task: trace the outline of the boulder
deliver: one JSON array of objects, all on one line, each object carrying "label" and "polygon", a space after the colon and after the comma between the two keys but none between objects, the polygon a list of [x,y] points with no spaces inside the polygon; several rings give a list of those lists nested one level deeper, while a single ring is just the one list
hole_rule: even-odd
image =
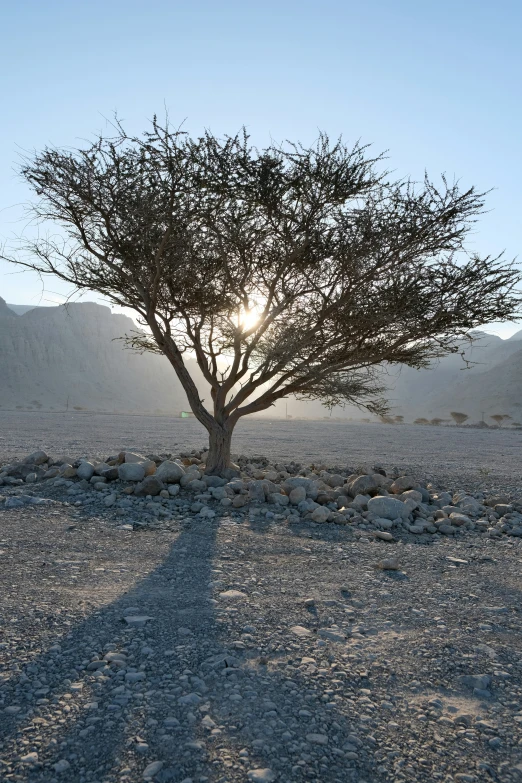
[{"label": "boulder", "polygon": [[185,475],[185,470],[175,462],[169,460],[165,460],[156,468],[155,477],[166,484],[172,484],[179,483],[180,479]]},{"label": "boulder", "polygon": [[197,470],[193,470],[186,473],[179,478],[179,482],[182,487],[188,487],[190,483],[191,483],[197,480],[200,480],[201,476],[200,472]]},{"label": "boulder", "polygon": [[77,471],[77,475],[80,479],[84,479],[88,481],[91,479],[95,472],[95,468],[93,464],[87,461],[84,461],[78,466]]},{"label": "boulder", "polygon": [[145,470],[142,464],[130,462],[124,462],[118,468],[118,475],[121,480],[126,481],[134,481],[141,482],[145,477]]},{"label": "boulder", "polygon": [[345,481],[344,477],[339,474],[332,474],[327,478],[325,483],[329,485],[330,487],[334,488],[343,486]]},{"label": "boulder", "polygon": [[395,498],[389,497],[378,497],[380,496],[369,499],[368,504],[368,511],[377,516],[392,520],[399,518],[407,519],[409,515],[409,510],[405,504]]},{"label": "boulder", "polygon": [[352,498],[358,495],[366,495],[376,491],[380,486],[379,480],[373,475],[363,475],[358,477],[348,485],[348,491]]},{"label": "boulder", "polygon": [[46,462],[48,462],[49,458],[46,452],[41,450],[39,450],[34,452],[24,459],[24,463],[34,465],[40,465]]},{"label": "boulder", "polygon": [[418,484],[417,480],[410,476],[401,476],[394,481],[389,490],[395,494],[401,494],[406,491],[410,490],[416,487]]},{"label": "boulder", "polygon": [[255,480],[248,483],[248,494],[250,499],[254,501],[261,502],[266,502],[266,488],[269,483],[262,480]]},{"label": "boulder", "polygon": [[319,523],[323,523],[327,521],[331,513],[330,509],[325,506],[318,506],[311,514],[311,519],[315,522]]},{"label": "boulder", "polygon": [[209,488],[216,488],[224,486],[227,482],[227,480],[218,476],[214,475],[206,475],[204,474],[201,479],[205,484]]},{"label": "boulder", "polygon": [[124,458],[124,463],[143,463],[148,461],[145,456],[138,453],[130,452],[123,452]]},{"label": "boulder", "polygon": [[[159,494],[164,488],[163,483],[155,476],[146,476],[135,488],[134,494],[138,496],[144,496],[148,495],[155,496]],[[133,464],[132,462],[127,464]]]},{"label": "boulder", "polygon": [[297,486],[292,489],[289,494],[289,500],[292,505],[298,505],[302,501],[306,499],[306,491],[305,487],[301,486]]}]

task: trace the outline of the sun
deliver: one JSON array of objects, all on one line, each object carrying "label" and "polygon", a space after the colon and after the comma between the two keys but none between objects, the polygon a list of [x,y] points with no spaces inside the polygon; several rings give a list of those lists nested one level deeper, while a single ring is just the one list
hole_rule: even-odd
[{"label": "sun", "polygon": [[260,317],[258,312],[254,308],[249,310],[244,310],[240,315],[240,324],[246,332],[247,331],[255,327],[259,323]]}]

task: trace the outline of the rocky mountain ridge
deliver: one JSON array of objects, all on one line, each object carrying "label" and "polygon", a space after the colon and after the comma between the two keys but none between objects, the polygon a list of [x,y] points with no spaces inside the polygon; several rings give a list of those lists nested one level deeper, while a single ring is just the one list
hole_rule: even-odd
[{"label": "rocky mountain ridge", "polygon": [[[112,313],[109,307],[90,302],[37,308],[21,305],[8,305],[0,296],[0,408],[53,410],[80,409],[113,412],[177,415],[188,408],[186,397],[168,361],[163,357],[150,354],[140,355],[125,349],[118,339],[137,328],[128,316]],[[466,353],[467,365],[460,354],[445,357],[428,370],[418,371],[405,367],[391,369],[387,377],[392,413],[411,421],[418,417],[450,419],[450,411],[463,411],[473,422],[497,414],[508,414],[513,422],[522,419],[522,330],[506,340],[484,333]],[[264,415],[320,418],[329,414],[318,402],[302,402],[291,399],[280,402]],[[194,360],[187,359],[203,399],[209,399],[209,390]],[[361,418],[366,414],[352,406],[334,411],[333,416]]]}]

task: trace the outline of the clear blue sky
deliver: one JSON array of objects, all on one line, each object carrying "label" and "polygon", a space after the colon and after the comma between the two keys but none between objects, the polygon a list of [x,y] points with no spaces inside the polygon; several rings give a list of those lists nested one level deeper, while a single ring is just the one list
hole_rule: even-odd
[{"label": "clear blue sky", "polygon": [[[154,112],[161,114],[166,104],[173,122],[186,120],[186,129],[197,134],[205,126],[217,132],[234,132],[244,123],[258,144],[286,138],[312,142],[318,128],[351,141],[360,138],[390,152],[390,165],[398,173],[421,177],[425,168],[434,176],[443,171],[481,189],[495,188],[488,201],[491,212],[483,217],[473,237],[473,248],[483,253],[505,250],[511,258],[522,251],[520,126],[522,117],[522,60],[520,52],[521,0],[384,0],[260,1],[98,0],[20,0],[3,5],[0,60],[2,115],[0,126],[0,242],[22,231],[19,205],[31,195],[13,172],[18,149],[38,149],[47,143],[73,146],[101,128],[116,109],[131,130],[141,131]],[[49,278],[43,300],[37,278],[0,265],[0,294],[9,302],[50,304],[67,291]],[[502,337],[521,327],[495,329]]]}]

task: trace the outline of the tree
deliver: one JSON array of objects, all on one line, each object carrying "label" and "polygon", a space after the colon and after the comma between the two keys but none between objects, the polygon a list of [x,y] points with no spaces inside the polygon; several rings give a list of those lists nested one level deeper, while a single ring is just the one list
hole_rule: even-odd
[{"label": "tree", "polygon": [[391,416],[386,414],[381,414],[379,417],[380,422],[386,424],[394,424],[396,423],[395,418]]},{"label": "tree", "polygon": [[418,417],[420,418],[415,419],[413,423],[419,425],[426,425],[430,424],[430,421],[426,418],[422,417]]},{"label": "tree", "polygon": [[436,418],[432,418],[429,423],[434,426],[438,426],[445,421],[445,420],[441,418],[435,417]]},{"label": "tree", "polygon": [[[116,119],[112,138],[101,135],[77,151],[50,147],[23,159],[20,173],[39,198],[28,209],[38,222],[58,224],[61,232],[23,241],[17,251],[5,251],[4,258],[45,275],[54,275],[81,291],[95,291],[111,303],[134,309],[148,331],[127,336],[130,347],[164,353],[184,388],[193,413],[209,432],[208,474],[229,470],[233,427],[243,416],[262,411],[286,396],[321,400],[328,406],[353,403],[377,415],[386,413],[381,367],[400,363],[423,369],[435,358],[458,350],[456,341],[481,324],[514,319],[521,301],[515,288],[521,277],[515,266],[499,257],[469,255],[463,246],[469,230],[483,209],[484,194],[449,183],[393,181],[383,169],[382,156],[371,156],[368,147],[330,140],[322,133],[312,147],[288,143],[259,150],[251,146],[246,132],[219,140],[210,131],[195,139],[154,119],[148,133],[130,137]],[[210,399],[202,399],[183,359],[186,352],[194,354],[210,389]]]},{"label": "tree", "polygon": [[395,415],[394,419],[395,421],[395,423],[402,424],[404,421],[404,416],[402,415]]},{"label": "tree", "polygon": [[502,425],[504,421],[513,418],[509,415],[503,414],[497,414],[495,415],[491,415],[490,418],[494,420],[499,427],[502,427]]},{"label": "tree", "polygon": [[458,426],[462,425],[466,421],[467,421],[469,417],[467,414],[456,412],[450,412],[450,414],[453,419]]}]

